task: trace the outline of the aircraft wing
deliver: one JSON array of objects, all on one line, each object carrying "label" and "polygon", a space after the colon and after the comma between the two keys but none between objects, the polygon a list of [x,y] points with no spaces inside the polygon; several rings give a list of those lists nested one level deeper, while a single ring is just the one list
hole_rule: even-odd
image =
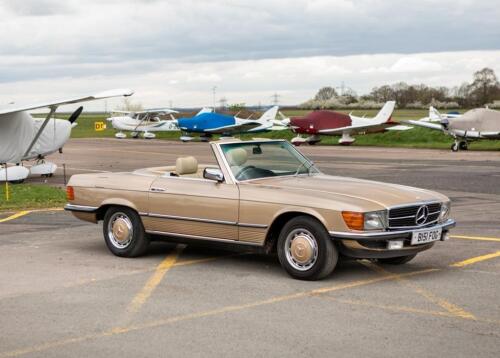
[{"label": "aircraft wing", "polygon": [[127,112],[127,113],[144,114],[162,114],[179,113],[178,111],[170,109],[171,108],[157,108],[155,109],[148,109],[140,111]]},{"label": "aircraft wing", "polygon": [[423,127],[436,130],[443,130],[443,127],[439,124],[434,123],[425,121],[407,120],[403,121],[401,121],[407,124],[415,125],[416,126]]},{"label": "aircraft wing", "polygon": [[393,131],[401,131],[408,130],[413,128],[412,126],[400,125],[396,125],[391,127],[386,128],[386,130]]},{"label": "aircraft wing", "polygon": [[215,128],[206,129],[205,132],[210,133],[218,133],[239,132],[244,132],[262,125],[261,123],[253,121],[248,121],[246,122],[238,123],[231,125]]},{"label": "aircraft wing", "polygon": [[493,139],[499,139],[500,137],[500,132],[481,132],[480,134],[482,138]]},{"label": "aircraft wing", "polygon": [[61,105],[72,104],[89,101],[113,97],[124,96],[129,96],[133,94],[133,91],[129,89],[116,89],[102,92],[92,95],[69,98],[42,103],[23,105],[16,105],[16,104],[1,108],[0,109],[0,116],[2,115],[14,113],[36,109],[48,107],[56,107]]},{"label": "aircraft wing", "polygon": [[[391,123],[384,122],[384,123],[369,124],[369,123],[364,124],[355,126],[349,126],[337,128],[327,129],[317,131],[319,134],[328,135],[341,135],[345,132],[354,133],[372,131],[382,131],[391,127],[391,124]],[[401,128],[398,130],[406,130]],[[397,125],[392,125],[392,126],[396,126]]]}]

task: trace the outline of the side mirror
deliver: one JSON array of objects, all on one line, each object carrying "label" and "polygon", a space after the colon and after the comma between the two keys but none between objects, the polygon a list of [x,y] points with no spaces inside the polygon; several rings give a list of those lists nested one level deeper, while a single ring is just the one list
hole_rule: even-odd
[{"label": "side mirror", "polygon": [[206,179],[213,180],[219,182],[223,182],[224,180],[224,176],[220,169],[218,168],[205,168],[203,173],[203,177]]}]

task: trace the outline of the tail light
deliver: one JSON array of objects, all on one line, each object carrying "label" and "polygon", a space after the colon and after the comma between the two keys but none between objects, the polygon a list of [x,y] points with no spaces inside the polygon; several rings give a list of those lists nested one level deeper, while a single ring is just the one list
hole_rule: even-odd
[{"label": "tail light", "polygon": [[74,188],[71,186],[67,186],[66,189],[66,196],[68,201],[73,201],[75,199],[74,192]]}]

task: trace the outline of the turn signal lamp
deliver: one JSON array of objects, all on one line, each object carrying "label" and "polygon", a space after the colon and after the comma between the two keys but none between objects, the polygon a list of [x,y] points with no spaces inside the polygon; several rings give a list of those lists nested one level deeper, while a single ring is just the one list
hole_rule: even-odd
[{"label": "turn signal lamp", "polygon": [[364,214],[359,212],[343,211],[342,214],[344,220],[347,226],[352,230],[357,230],[362,231],[364,228]]},{"label": "turn signal lamp", "polygon": [[66,196],[68,201],[73,201],[75,198],[74,194],[74,190],[72,186],[67,186],[66,189]]}]

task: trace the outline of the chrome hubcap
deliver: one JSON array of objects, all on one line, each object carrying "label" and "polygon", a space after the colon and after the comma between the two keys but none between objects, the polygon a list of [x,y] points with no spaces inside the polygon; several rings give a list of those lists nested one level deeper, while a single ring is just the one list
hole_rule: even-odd
[{"label": "chrome hubcap", "polygon": [[133,233],[133,229],[131,221],[129,217],[125,214],[121,212],[118,212],[113,214],[109,221],[108,226],[108,236],[112,244],[117,248],[121,249],[125,248],[130,245],[132,238]]},{"label": "chrome hubcap", "polygon": [[289,264],[294,268],[300,271],[306,271],[314,265],[318,256],[318,246],[315,238],[308,230],[302,229],[296,229],[291,231],[287,237],[285,243],[285,248],[286,258]]}]

